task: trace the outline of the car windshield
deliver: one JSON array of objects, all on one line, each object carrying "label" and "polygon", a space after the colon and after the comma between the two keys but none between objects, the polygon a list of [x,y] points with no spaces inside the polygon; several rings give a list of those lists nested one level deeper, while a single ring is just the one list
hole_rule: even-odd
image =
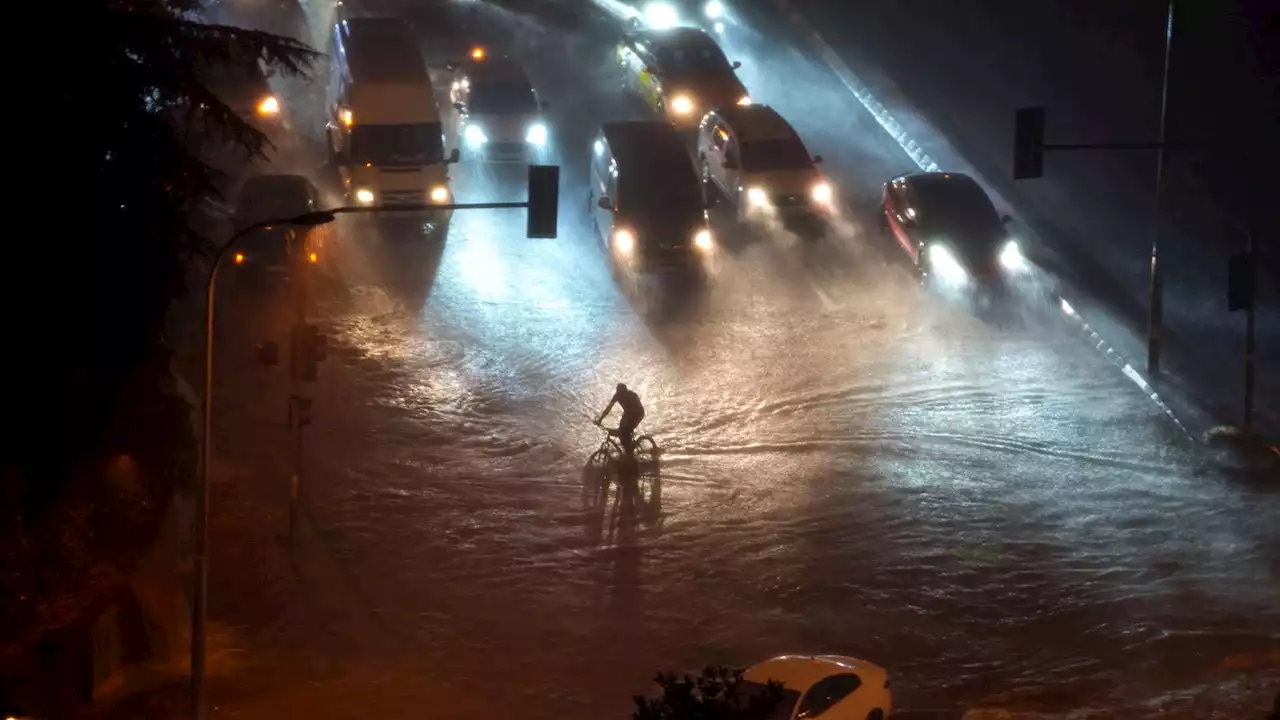
[{"label": "car windshield", "polygon": [[436,122],[398,125],[357,125],[352,129],[350,147],[351,161],[358,164],[370,163],[376,166],[413,165],[437,164],[443,161],[444,153],[441,123]]},{"label": "car windshield", "polygon": [[246,227],[251,224],[276,219],[294,217],[309,211],[305,189],[292,184],[248,184],[242,190],[236,202],[236,224],[240,227]]},{"label": "car windshield", "polygon": [[660,46],[656,50],[656,58],[663,73],[676,76],[705,75],[732,73],[732,68],[720,48],[713,44],[688,44]]},{"label": "car windshield", "polygon": [[500,83],[481,83],[472,85],[469,101],[469,112],[476,114],[490,114],[509,115],[535,113],[538,108],[533,91],[527,84],[510,82]]},{"label": "car windshield", "polygon": [[811,168],[813,163],[808,151],[799,140],[789,138],[752,141],[742,143],[740,147],[742,169],[747,172],[779,170],[801,170]]},{"label": "car windshield", "polygon": [[917,220],[921,228],[928,233],[946,237],[950,241],[962,244],[974,249],[984,249],[994,245],[1003,237],[1002,223],[987,194],[975,183],[950,180],[913,182],[914,193],[918,199]]}]

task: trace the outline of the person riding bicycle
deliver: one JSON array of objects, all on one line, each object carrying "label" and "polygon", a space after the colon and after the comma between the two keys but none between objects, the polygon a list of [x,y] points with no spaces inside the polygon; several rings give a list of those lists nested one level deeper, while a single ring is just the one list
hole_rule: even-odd
[{"label": "person riding bicycle", "polygon": [[634,431],[645,416],[645,411],[642,403],[637,393],[628,389],[624,383],[618,383],[614,394],[606,407],[597,420],[595,424],[600,425],[616,403],[622,407],[623,413],[616,433],[628,458],[634,458]]}]

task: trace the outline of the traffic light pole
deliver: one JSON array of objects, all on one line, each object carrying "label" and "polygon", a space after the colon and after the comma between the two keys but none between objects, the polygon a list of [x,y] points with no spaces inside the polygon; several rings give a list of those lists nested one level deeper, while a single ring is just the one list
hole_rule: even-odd
[{"label": "traffic light pole", "polygon": [[1159,256],[1159,240],[1162,223],[1162,197],[1166,144],[1166,135],[1171,54],[1174,26],[1174,10],[1175,0],[1169,0],[1166,29],[1166,37],[1156,167],[1156,182],[1152,239],[1148,335],[1148,375],[1154,378],[1160,374],[1163,336],[1164,269]]},{"label": "traffic light pole", "polygon": [[[215,252],[206,285],[205,348],[204,384],[202,391],[202,418],[193,535],[192,635],[190,657],[192,718],[202,720],[206,719],[205,682],[208,579],[208,534],[210,490],[209,467],[212,412],[213,359],[216,283],[222,259],[241,239],[254,231],[276,225],[311,227],[332,222],[338,214],[350,214],[437,211],[444,210],[528,208],[527,238],[555,238],[557,234],[559,166],[529,166],[529,198],[527,202],[451,204],[447,205],[420,204],[390,207],[343,207],[310,212],[290,218],[279,218],[256,223],[240,230]],[[298,397],[293,401],[295,420],[301,423],[310,409],[310,399]],[[295,456],[300,456],[300,440],[295,440]]]},{"label": "traffic light pole", "polygon": [[1255,312],[1256,302],[1252,296],[1256,284],[1257,260],[1252,227],[1247,234],[1248,280],[1251,296],[1246,312],[1244,387],[1244,407],[1243,430],[1246,438],[1252,436],[1256,364],[1256,343]]},{"label": "traffic light pole", "polygon": [[300,239],[295,235],[289,239],[299,244],[298,248],[291,248],[294,268],[294,292],[295,316],[291,336],[295,341],[290,344],[290,393],[288,403],[289,426],[293,437],[293,452],[289,490],[289,519],[288,538],[290,551],[294,551],[300,489],[303,427],[301,401],[302,393],[301,370],[304,358],[299,355],[305,351],[302,342],[302,326],[306,323],[309,275],[307,265],[307,248],[303,244],[306,238]]},{"label": "traffic light pole", "polygon": [[[1167,142],[1166,134],[1170,87],[1170,76],[1176,0],[1168,0],[1166,34],[1158,138],[1156,142],[1066,144],[1044,144],[1045,114],[1043,105],[1018,109],[1015,116],[1013,178],[1017,180],[1039,178],[1043,173],[1043,152],[1051,150],[1156,150],[1156,183],[1151,248],[1150,292],[1148,327],[1148,374],[1153,378],[1160,375],[1163,333],[1164,270],[1159,251],[1159,242],[1162,225],[1162,205],[1165,151],[1176,145]],[[1196,146],[1202,143],[1187,143]]]}]

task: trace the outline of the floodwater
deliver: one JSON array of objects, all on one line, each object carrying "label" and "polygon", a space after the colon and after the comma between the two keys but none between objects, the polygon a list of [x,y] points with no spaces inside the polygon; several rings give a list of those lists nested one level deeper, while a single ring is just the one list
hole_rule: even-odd
[{"label": "floodwater", "polygon": [[[307,517],[335,571],[305,592],[343,598],[333,626],[312,636],[255,640],[257,688],[221,708],[229,718],[305,710],[313,717],[621,717],[655,671],[744,664],[787,651],[859,656],[890,669],[899,707],[1125,708],[1124,717],[1154,716],[1196,694],[1253,708],[1280,677],[1280,505],[1275,494],[1246,483],[1198,444],[1043,300],[1028,300],[1011,322],[993,322],[918,287],[883,251],[870,218],[880,184],[911,162],[817,64],[785,46],[767,51],[742,27],[751,93],[791,119],[845,197],[847,223],[821,247],[719,225],[721,267],[708,288],[675,296],[612,273],[585,208],[589,135],[602,121],[643,115],[618,96],[603,22],[566,27],[507,17],[519,30],[512,48],[552,107],[552,153],[562,166],[560,238],[526,240],[523,211],[460,211],[443,234],[344,222],[339,229],[342,259],[315,315],[332,340],[304,443]],[[641,430],[664,449],[641,509],[584,506],[583,465],[604,437],[591,423],[620,381],[639,391],[649,412]],[[453,186],[460,202],[523,199],[522,171],[480,166],[464,152]]]}]

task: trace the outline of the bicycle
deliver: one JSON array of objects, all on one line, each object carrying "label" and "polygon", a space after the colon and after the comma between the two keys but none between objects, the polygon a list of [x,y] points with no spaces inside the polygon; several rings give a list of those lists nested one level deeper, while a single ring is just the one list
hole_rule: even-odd
[{"label": "bicycle", "polygon": [[[584,469],[583,503],[586,508],[607,504],[611,477],[616,481],[619,495],[624,490],[619,471],[625,458],[625,452],[617,438],[617,428],[608,428],[599,423],[595,424],[607,434],[598,449],[591,454]],[[647,503],[654,492],[659,460],[662,451],[651,435],[641,435],[635,439],[633,452],[636,486],[641,501]]]}]

